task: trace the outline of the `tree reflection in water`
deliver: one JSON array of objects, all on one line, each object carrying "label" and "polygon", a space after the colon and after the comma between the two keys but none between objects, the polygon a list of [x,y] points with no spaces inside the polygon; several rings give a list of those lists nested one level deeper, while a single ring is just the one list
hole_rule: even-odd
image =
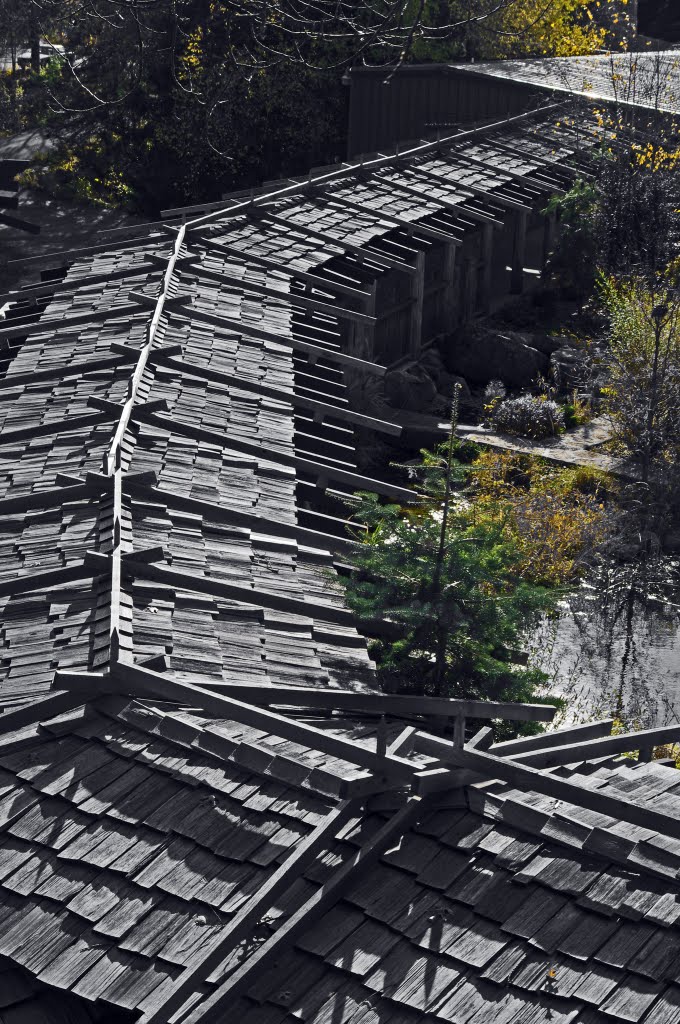
[{"label": "tree reflection in water", "polygon": [[625,565],[602,566],[593,571],[579,589],[561,601],[556,616],[543,622],[534,640],[531,663],[550,674],[548,689],[565,697],[569,704],[556,725],[605,717],[618,718],[626,727],[639,728],[680,720],[680,562],[667,558],[659,558]]}]

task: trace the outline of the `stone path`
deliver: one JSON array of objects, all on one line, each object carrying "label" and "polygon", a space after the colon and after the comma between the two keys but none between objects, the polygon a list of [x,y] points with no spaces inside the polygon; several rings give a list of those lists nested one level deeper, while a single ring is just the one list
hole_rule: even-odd
[{"label": "stone path", "polygon": [[457,429],[457,436],[500,450],[530,454],[564,465],[577,465],[590,467],[611,473],[618,476],[632,479],[635,475],[623,460],[611,456],[601,451],[601,446],[612,437],[608,418],[601,416],[593,419],[590,423],[567,432],[554,439],[533,440],[495,432],[485,427],[460,424]]}]

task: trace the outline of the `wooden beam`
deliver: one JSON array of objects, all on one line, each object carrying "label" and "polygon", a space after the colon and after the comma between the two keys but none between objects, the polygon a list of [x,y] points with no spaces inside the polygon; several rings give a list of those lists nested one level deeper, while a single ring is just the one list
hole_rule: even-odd
[{"label": "wooden beam", "polygon": [[342,283],[327,279],[317,274],[288,267],[272,259],[251,252],[247,252],[234,246],[205,237],[188,225],[187,236],[192,243],[199,243],[205,250],[231,259],[236,258],[240,260],[244,266],[252,266],[261,267],[277,273],[290,280],[300,280],[310,286],[326,292],[335,292],[345,295],[362,303],[369,298],[369,293]]},{"label": "wooden beam", "polygon": [[339,406],[306,397],[298,393],[267,385],[265,380],[259,381],[252,381],[236,375],[213,370],[209,367],[198,367],[179,359],[166,356],[161,348],[151,352],[151,361],[187,375],[224,384],[229,387],[252,393],[310,410],[323,418],[327,417],[343,420],[377,432],[399,437],[402,433],[402,427],[398,424],[382,420]]},{"label": "wooden beam", "polygon": [[158,233],[154,235],[149,235],[120,241],[113,244],[110,241],[99,245],[76,249],[57,251],[45,254],[8,261],[6,266],[13,269],[19,266],[37,267],[58,262],[58,265],[66,266],[84,257],[104,252],[120,251],[126,249],[152,245],[156,242],[165,242],[167,237],[164,233]]},{"label": "wooden beam", "polygon": [[261,460],[290,466],[301,472],[309,474],[321,480],[333,480],[344,484],[356,491],[370,491],[403,503],[418,504],[419,498],[415,492],[387,483],[287,452],[284,452],[215,431],[210,431],[166,417],[142,413],[133,417],[141,421],[179,435],[189,437],[215,445],[224,450],[229,450],[250,455]]},{"label": "wooden beam", "polygon": [[354,625],[354,616],[345,608],[322,603],[315,598],[310,601],[289,597],[282,593],[273,593],[231,583],[212,577],[202,577],[162,565],[140,561],[131,556],[124,559],[122,566],[123,575],[153,581],[166,587],[194,592],[241,602],[260,607],[283,611],[317,620],[348,626]]},{"label": "wooden beam", "polygon": [[63,433],[72,433],[113,422],[114,418],[110,413],[94,412],[89,414],[68,417],[63,419],[34,424],[15,430],[3,430],[0,434],[0,446],[8,446],[16,444],[24,448],[30,439]]},{"label": "wooden beam", "polygon": [[36,699],[25,705],[0,713],[0,735],[5,735],[10,732],[30,724],[39,723],[64,712],[82,705],[84,699],[77,694],[62,690],[57,690],[44,697]]},{"label": "wooden beam", "polygon": [[519,704],[395,694],[289,686],[278,684],[264,687],[258,684],[232,683],[227,682],[219,690],[242,700],[255,704],[277,704],[301,707],[317,707],[382,715],[444,716],[448,718],[465,717],[487,719],[501,719],[523,721],[548,721],[554,716],[556,708],[548,705],[534,704]]},{"label": "wooden beam", "polygon": [[[302,224],[279,215],[270,213],[266,210],[258,209],[258,219],[262,219],[286,228],[291,232],[317,240],[327,246],[332,246],[343,252],[355,255],[361,260],[372,262],[383,269],[392,269],[402,271],[408,274],[414,273],[414,269],[409,263],[371,250],[368,246],[371,242],[364,246],[349,242],[344,239],[338,239],[330,233],[316,230],[306,224]],[[322,258],[329,259],[332,254],[326,252]]]},{"label": "wooden beam", "polygon": [[[460,245],[460,240],[455,236],[442,230],[423,224],[417,220],[409,220],[408,218],[376,209],[368,204],[356,200],[348,199],[344,196],[338,197],[334,192],[320,193],[319,197],[323,202],[325,207],[352,210],[377,222],[386,222],[412,236],[420,234],[429,239],[438,242],[446,242],[453,241]],[[373,185],[373,180],[369,178],[367,182],[369,186]],[[386,194],[377,189],[379,195]],[[421,196],[421,201],[425,198]]]},{"label": "wooden beam", "polygon": [[24,512],[34,509],[46,509],[55,508],[71,502],[97,497],[91,486],[86,483],[80,483],[76,485],[60,487],[41,490],[0,499],[0,516]]},{"label": "wooden beam", "polygon": [[[414,196],[423,195],[428,202],[435,203],[454,214],[470,216],[474,219],[487,221],[502,227],[503,221],[493,214],[472,210],[466,205],[477,196],[502,207],[515,208],[522,206],[517,201],[501,197],[497,200],[494,194],[475,186],[459,185],[450,178],[425,170],[418,166],[405,163],[404,168],[413,184],[409,185],[389,179],[381,179],[387,187],[396,189]],[[451,198],[430,195],[426,188],[419,190],[419,182],[424,184],[428,182],[441,189],[450,189],[454,196],[460,197],[460,202]],[[462,244],[457,239],[456,244]]]},{"label": "wooden beam", "polygon": [[0,294],[0,303],[9,302],[20,302],[30,299],[38,299],[42,297],[50,297],[55,294],[76,291],[83,287],[88,287],[94,284],[103,283],[124,278],[148,275],[157,265],[151,261],[150,256],[145,256],[143,261],[135,265],[115,271],[70,278],[62,281],[47,281],[37,285],[28,286],[15,291],[7,292]]},{"label": "wooden beam", "polygon": [[5,596],[49,589],[63,584],[93,577],[100,574],[100,570],[85,560],[80,560],[57,568],[29,574],[17,575],[9,579],[0,580],[0,596]]},{"label": "wooden beam", "polygon": [[532,736],[519,738],[494,744],[491,752],[500,756],[504,756],[571,743],[578,741],[594,739],[609,736],[615,721],[614,719],[605,719],[598,721],[580,725],[569,726]]},{"label": "wooden beam", "polygon": [[[288,537],[310,547],[325,550],[342,552],[353,551],[357,542],[347,538],[319,532],[291,523],[280,522],[251,513],[178,494],[172,491],[137,483],[127,473],[123,478],[123,492],[143,501],[164,505],[168,508],[186,511],[201,515],[215,522],[221,522],[254,530],[260,533],[283,537]],[[301,513],[315,515],[307,510],[295,509],[297,516]],[[356,529],[362,528],[358,523]],[[3,507],[0,502],[0,512]]]},{"label": "wooden beam", "polygon": [[300,339],[293,334],[289,337],[271,330],[262,329],[243,321],[208,313],[191,306],[182,306],[169,313],[172,317],[180,316],[200,323],[204,323],[223,328],[229,331],[235,331],[242,335],[274,342],[281,345],[289,345],[292,349],[303,352],[314,360],[323,359],[366,373],[381,377],[387,372],[385,367],[344,353],[339,350],[327,348]]},{"label": "wooden beam", "polygon": [[576,742],[567,743],[559,746],[548,746],[507,755],[510,760],[539,768],[549,768],[572,763],[578,761],[587,761],[597,758],[626,753],[633,750],[646,751],[651,747],[675,743],[680,740],[680,722],[667,726]]},{"label": "wooden beam", "polygon": [[229,952],[250,936],[253,930],[279,897],[301,877],[303,872],[319,854],[331,846],[338,832],[360,808],[360,801],[344,801],[335,808],[302,840],[297,844],[279,867],[252,896],[219,934],[219,940],[201,947],[189,960],[175,981],[169,994],[165,988],[155,990],[157,995],[137,1024],[165,1024],[179,1008],[187,997],[202,984],[219,965]]},{"label": "wooden beam", "polygon": [[636,803],[633,794],[615,796],[601,790],[591,789],[571,779],[562,778],[507,758],[499,758],[492,754],[467,748],[456,748],[440,738],[417,733],[417,749],[427,748],[426,752],[435,754],[443,764],[476,772],[488,779],[496,779],[510,783],[525,793],[535,792],[578,807],[584,807],[612,818],[656,831],[671,838],[680,839],[680,818],[657,811],[647,803]]},{"label": "wooden beam", "polygon": [[123,305],[110,307],[103,310],[91,310],[86,313],[70,315],[55,319],[41,319],[34,323],[0,328],[0,342],[4,339],[50,333],[62,330],[69,330],[74,327],[94,324],[117,318],[127,319],[132,316],[138,315],[144,311],[138,303],[128,303]]},{"label": "wooden beam", "polygon": [[363,313],[319,300],[297,291],[283,291],[221,271],[213,271],[201,266],[192,265],[188,276],[205,279],[232,285],[238,288],[245,293],[259,294],[274,298],[286,304],[308,309],[342,319],[346,319],[363,324],[370,325],[375,323],[376,319]]},{"label": "wooden beam", "polygon": [[0,381],[0,391],[7,391],[22,388],[42,380],[66,379],[86,373],[108,369],[115,369],[126,365],[133,361],[135,357],[131,354],[124,357],[120,355],[99,358],[83,362],[62,362],[57,365],[44,369],[36,369],[25,373],[7,374]]},{"label": "wooden beam", "polygon": [[[176,680],[169,674],[157,673],[126,660],[122,660],[111,668],[110,676],[102,678],[98,694],[115,693],[144,700],[150,698],[198,709],[215,718],[238,722],[330,755],[376,773],[387,785],[394,781],[408,782],[412,779],[416,766],[408,760],[391,754],[379,760],[374,752],[357,743],[313,726],[234,699],[193,684]],[[96,693],[89,679],[80,685],[73,675],[65,684],[60,682],[60,687],[87,694],[93,699]]]},{"label": "wooden beam", "polygon": [[227,1004],[231,1005],[253,985],[254,981],[265,973],[290,945],[344,895],[350,885],[385,853],[389,846],[415,824],[423,811],[423,803],[419,797],[411,797],[402,808],[398,811],[308,900],[277,929],[273,936],[261,945],[210,995],[203,998],[181,1024],[198,1024],[202,1021],[214,1019]]}]

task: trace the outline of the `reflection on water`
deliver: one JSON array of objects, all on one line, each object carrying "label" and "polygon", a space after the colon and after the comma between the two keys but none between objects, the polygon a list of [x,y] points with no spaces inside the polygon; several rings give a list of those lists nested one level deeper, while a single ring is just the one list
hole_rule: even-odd
[{"label": "reflection on water", "polygon": [[583,721],[598,717],[617,717],[633,728],[680,721],[680,562],[660,558],[651,563],[604,567],[592,572],[580,589],[561,602],[556,619],[542,622],[533,646],[531,662],[551,675],[551,692],[564,696],[569,702],[565,721]]}]

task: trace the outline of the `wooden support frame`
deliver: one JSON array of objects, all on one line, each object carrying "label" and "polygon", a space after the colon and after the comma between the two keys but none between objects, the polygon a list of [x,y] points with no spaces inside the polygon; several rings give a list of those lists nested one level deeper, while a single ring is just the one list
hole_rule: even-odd
[{"label": "wooden support frame", "polygon": [[284,304],[295,306],[331,316],[340,319],[344,319],[363,324],[370,325],[375,324],[375,318],[358,311],[349,309],[316,299],[308,295],[292,290],[284,291],[254,282],[227,272],[213,271],[200,265],[192,264],[187,276],[211,280],[232,285],[243,292],[266,296],[279,300]]},{"label": "wooden support frame", "polygon": [[[248,528],[264,534],[288,537],[304,545],[321,550],[345,552],[354,550],[357,542],[345,537],[338,537],[303,527],[296,524],[281,523],[250,513],[178,494],[174,492],[138,483],[127,474],[123,479],[123,491],[134,499],[165,506],[170,509],[190,512],[207,517],[212,521]],[[323,519],[329,518],[318,514]],[[306,514],[315,515],[304,510]],[[362,528],[357,524],[357,529]]]},{"label": "wooden support frame", "polygon": [[275,272],[290,280],[298,280],[327,293],[336,292],[362,303],[369,297],[368,293],[339,282],[331,281],[317,274],[288,267],[279,263],[272,259],[245,251],[235,246],[222,242],[218,242],[202,235],[188,224],[187,231],[187,237],[192,244],[199,244],[208,252],[213,252],[228,259],[237,259],[245,266],[255,266]]},{"label": "wooden support frame", "polygon": [[510,760],[538,768],[550,768],[579,761],[587,761],[597,758],[621,754],[635,750],[646,752],[655,746],[675,743],[680,741],[680,723],[675,723],[668,726],[578,741],[556,746],[551,745],[505,755]]},{"label": "wooden support frame", "polygon": [[122,576],[152,581],[166,587],[177,590],[187,591],[244,603],[257,607],[273,609],[307,617],[312,620],[350,626],[354,625],[354,615],[343,606],[332,606],[316,601],[309,601],[229,583],[214,577],[201,577],[163,565],[155,564],[140,560],[131,555],[122,561]]},{"label": "wooden support frame", "polygon": [[443,764],[476,772],[488,779],[495,779],[509,783],[522,791],[539,793],[578,807],[583,807],[614,819],[651,829],[672,838],[680,839],[680,820],[676,817],[655,810],[647,804],[636,804],[631,794],[615,796],[599,790],[587,788],[576,781],[559,777],[507,758],[499,758],[493,754],[469,748],[456,748],[442,739],[419,732],[416,737],[416,749],[439,758]]},{"label": "wooden support frame", "polygon": [[519,738],[499,743],[493,745],[491,752],[499,756],[507,756],[550,747],[559,747],[565,744],[609,736],[615,720],[610,719],[580,725],[569,726],[532,736]]},{"label": "wooden support frame", "polygon": [[26,442],[34,438],[50,436],[62,433],[70,433],[114,422],[115,417],[109,413],[101,412],[92,413],[69,417],[65,419],[44,422],[17,430],[3,430],[0,434],[0,446],[8,446],[16,444],[24,446]]},{"label": "wooden support frame", "polygon": [[96,694],[90,677],[83,676],[83,682],[79,682],[75,674],[59,679],[59,688],[86,695],[91,699],[96,695],[111,693],[130,696],[140,700],[151,699],[175,703],[200,709],[213,718],[235,721],[328,754],[375,773],[388,787],[393,782],[410,783],[416,767],[412,762],[397,755],[388,753],[384,758],[378,759],[375,753],[356,743],[310,725],[234,699],[192,684],[178,681],[169,674],[157,673],[126,660],[122,660],[111,666],[110,676],[101,676],[100,692]]},{"label": "wooden support frame", "polygon": [[9,374],[0,379],[0,391],[4,392],[9,390],[20,389],[37,382],[81,376],[82,374],[106,369],[116,369],[132,363],[136,357],[131,352],[127,355],[117,355],[93,359],[88,362],[79,362],[73,363],[63,362],[58,365],[44,369],[38,369],[25,373]]},{"label": "wooden support frame", "polygon": [[520,704],[475,700],[459,700],[452,698],[443,698],[329,689],[318,689],[275,684],[265,687],[255,684],[226,683],[220,687],[220,691],[252,704],[278,704],[287,706],[329,708],[355,713],[360,712],[379,715],[406,716],[443,716],[447,718],[477,718],[490,720],[503,719],[514,721],[551,721],[557,711],[554,706],[539,704]]},{"label": "wooden support frame", "polygon": [[11,596],[17,594],[46,590],[64,584],[95,577],[101,574],[101,568],[85,559],[52,569],[30,574],[18,575],[6,580],[0,580],[0,596]]},{"label": "wooden support frame", "polygon": [[524,269],[526,257],[526,252],[528,217],[526,213],[518,211],[515,216],[513,239],[513,246],[511,270],[510,292],[515,295],[524,292]]},{"label": "wooden support frame", "polygon": [[197,1024],[206,1018],[213,1019],[216,1013],[228,1003],[232,1003],[249,989],[256,978],[266,972],[269,967],[300,935],[323,915],[343,894],[351,883],[386,852],[392,842],[416,823],[424,809],[423,801],[415,795],[409,799],[363,847],[348,861],[296,912],[281,925],[270,939],[265,942],[210,995],[191,1011],[181,1024]]},{"label": "wooden support frame", "polygon": [[106,273],[92,274],[61,281],[46,282],[36,285],[28,286],[18,290],[0,294],[0,303],[9,302],[20,302],[32,299],[49,298],[56,294],[67,293],[96,284],[132,277],[147,275],[157,267],[156,263],[152,261],[149,254],[145,256],[143,261],[135,265]]},{"label": "wooden support frame", "polygon": [[278,334],[273,331],[262,329],[241,321],[204,312],[188,305],[184,305],[168,312],[169,317],[181,316],[194,321],[210,324],[246,336],[254,337],[284,345],[290,345],[293,349],[304,353],[313,360],[324,359],[366,373],[382,377],[386,372],[386,367],[347,354],[337,349],[333,349],[302,340],[293,333],[290,337]]},{"label": "wooden support frame", "polygon": [[157,242],[166,242],[166,236],[162,233],[155,234],[118,241],[113,245],[109,242],[79,249],[63,250],[45,254],[8,261],[8,267],[13,269],[23,265],[35,268],[48,265],[67,266],[77,260],[87,256],[105,252],[119,251],[131,248],[138,248],[152,245]]},{"label": "wooden support frame", "polygon": [[[471,189],[461,187],[459,193],[462,197],[460,202],[456,202],[451,198],[430,195],[419,190],[415,181],[411,186],[401,181],[396,182],[391,179],[379,177],[377,179],[385,188],[397,191],[410,196],[424,198],[426,202],[439,206],[441,210],[459,216],[467,216],[473,220],[492,224],[501,229],[503,221],[491,213],[471,208],[466,204],[474,200],[474,194],[468,195],[463,195],[464,191],[473,193]],[[461,240],[448,234],[446,241],[450,241],[457,245],[462,245]],[[451,187],[451,183],[443,177],[439,188]],[[409,174],[414,173],[414,169],[405,164],[405,169]],[[429,175],[427,180],[436,179],[437,175]]]},{"label": "wooden support frame", "polygon": [[[406,262],[370,249],[370,243],[364,246],[339,239],[327,232],[319,231],[308,226],[279,215],[270,213],[266,209],[258,208],[257,213],[257,219],[271,222],[287,229],[291,232],[317,240],[327,246],[334,247],[342,252],[357,256],[360,260],[374,263],[381,270],[390,269],[402,271],[408,274],[414,274],[414,267]],[[328,259],[330,254],[326,254],[324,258]],[[396,227],[389,230],[396,230]]]},{"label": "wooden support frame", "polygon": [[333,466],[324,464],[302,456],[269,448],[231,436],[208,430],[158,415],[141,413],[133,417],[138,420],[182,436],[215,445],[224,450],[229,450],[253,456],[261,460],[286,465],[321,480],[332,480],[342,483],[355,490],[367,490],[403,503],[416,504],[420,499],[415,492]]},{"label": "wooden support frame", "polygon": [[65,316],[59,319],[39,320],[34,323],[13,326],[0,329],[0,341],[17,337],[28,337],[38,334],[47,334],[80,326],[86,326],[112,319],[126,319],[144,312],[139,303],[109,307],[103,310],[93,310],[87,313]]},{"label": "wooden support frame", "polygon": [[176,980],[169,995],[152,1001],[152,1005],[139,1020],[137,1024],[165,1024],[181,1006],[186,997],[206,979],[232,949],[249,936],[260,920],[272,906],[277,898],[297,880],[309,864],[332,843],[337,834],[360,808],[360,801],[344,801],[335,808],[297,845],[274,873],[245,904],[230,922],[226,930],[220,932],[219,941],[200,948],[190,959]]},{"label": "wooden support frame", "polygon": [[[385,222],[393,224],[394,228],[402,230],[412,237],[419,234],[435,242],[445,242],[458,239],[445,231],[425,225],[416,220],[412,221],[405,217],[375,209],[369,205],[353,200],[348,199],[344,196],[336,198],[336,194],[332,192],[319,194],[325,205],[340,210],[345,209],[355,211],[359,214],[371,218],[377,222]],[[370,178],[362,183],[367,187],[371,187],[376,183]],[[378,194],[386,194],[382,189],[376,188]]]},{"label": "wooden support frame", "polygon": [[311,410],[316,416],[340,419],[377,432],[397,437],[401,436],[403,430],[400,425],[355,412],[348,408],[308,398],[301,394],[274,387],[262,382],[254,382],[242,377],[213,370],[208,367],[198,367],[178,359],[165,356],[161,348],[151,352],[151,362],[177,371],[181,374],[225,384],[227,387],[267,397],[299,407]]}]

